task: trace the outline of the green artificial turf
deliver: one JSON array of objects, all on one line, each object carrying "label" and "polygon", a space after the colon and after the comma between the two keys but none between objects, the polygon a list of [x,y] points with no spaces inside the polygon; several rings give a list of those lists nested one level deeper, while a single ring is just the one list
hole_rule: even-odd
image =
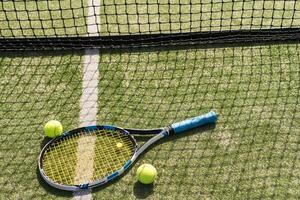
[{"label": "green artificial turf", "polygon": [[0,136],[0,155],[1,159],[0,166],[0,182],[1,186],[0,193],[0,199],[59,199],[60,195],[67,195],[52,189],[40,180],[37,171],[37,159],[40,149],[45,142],[43,130],[43,126],[49,119],[56,119],[61,121],[65,130],[78,126],[79,110],[79,101],[81,93],[81,85],[77,83],[82,79],[81,57],[72,55],[58,56],[25,54],[13,55],[0,55],[0,115],[1,138]]},{"label": "green artificial turf", "polygon": [[67,36],[84,35],[87,33],[86,24],[86,6],[87,2],[85,1],[70,0],[54,1],[30,1],[3,1],[0,5],[0,23],[1,31],[0,35],[7,38],[22,37],[48,37]]},{"label": "green artificial turf", "polygon": [[[215,128],[206,130],[196,130],[182,137],[172,139],[157,145],[143,156],[138,161],[128,174],[116,183],[94,193],[95,199],[108,199],[109,197],[129,199],[139,198],[160,199],[250,199],[256,198],[267,199],[299,198],[299,188],[300,161],[297,155],[299,151],[298,143],[300,130],[299,121],[299,94],[300,68],[299,45],[294,45],[270,45],[262,46],[158,51],[106,54],[101,56],[100,67],[99,123],[108,123],[126,127],[145,128],[153,128],[162,126],[207,112],[214,108],[219,114],[219,119]],[[158,169],[158,177],[153,186],[142,186],[136,182],[135,171],[141,163],[151,163]]]},{"label": "green artificial turf", "polygon": [[[118,0],[118,2],[110,0],[100,0],[100,5],[89,11],[90,6],[87,0],[40,1],[3,1],[0,5],[0,15],[1,37],[50,37],[73,36],[85,36],[87,32],[88,17],[92,17],[95,15],[89,12],[99,12],[100,16],[98,27],[102,36],[109,35],[145,34],[190,32],[207,31],[219,31],[247,29],[261,29],[289,27],[299,27],[300,23],[300,3],[297,1],[244,1],[240,0],[236,1],[226,0],[159,0]],[[98,4],[92,1],[92,7]]]},{"label": "green artificial turf", "polygon": [[[100,54],[99,71],[98,124],[112,124],[123,127],[140,128],[153,128],[162,126],[207,112],[212,109],[218,111],[219,119],[215,128],[196,129],[185,136],[172,138],[156,145],[138,160],[128,173],[121,179],[105,187],[100,187],[93,190],[94,199],[120,198],[129,199],[137,198],[162,199],[202,198],[211,199],[240,199],[251,198],[274,199],[295,198],[299,197],[298,186],[299,171],[300,162],[298,156],[299,108],[299,73],[300,53],[298,44],[233,47],[222,48],[148,51],[140,52],[108,53]],[[0,197],[5,198],[41,199],[68,198],[73,194],[52,189],[37,176],[36,160],[43,142],[43,124],[49,119],[58,119],[64,124],[65,130],[77,127],[79,123],[79,103],[82,87],[82,56],[69,54],[61,56],[57,55],[51,56],[47,54],[37,54],[3,55],[0,60],[1,72],[1,122],[1,182],[2,186]],[[136,182],[135,171],[141,163],[151,163],[158,169],[158,177],[153,186],[142,186]]]},{"label": "green artificial turf", "polygon": [[[93,199],[260,199],[300,199],[299,185],[300,169],[299,148],[300,116],[300,44],[277,44],[244,47],[218,47],[174,50],[160,49],[108,53],[101,53],[99,65],[98,106],[97,123],[102,124],[113,124],[119,126],[135,128],[156,128],[207,112],[212,109],[218,111],[219,119],[215,127],[208,127],[191,131],[181,137],[173,137],[156,145],[139,159],[124,177],[105,187],[100,187],[93,190]],[[49,52],[33,54],[20,52],[15,54],[0,53],[0,62],[0,199],[70,199],[72,194],[51,188],[37,176],[37,156],[44,143],[43,124],[50,119],[59,119],[63,124],[66,131],[79,125],[80,99],[82,92],[82,54],[77,52],[57,53]],[[296,1],[248,1],[202,0],[200,4],[196,1],[176,0],[125,0],[120,1],[102,0],[101,5],[101,35],[111,35],[145,33],[177,33],[181,31],[209,31],[265,28],[296,27],[300,25],[300,3]],[[4,1],[0,3],[0,37],[82,36],[86,34],[87,1],[64,0],[66,1]],[[158,169],[158,177],[153,185],[144,186],[136,182],[135,171],[141,163],[151,163]],[[36,9],[44,10],[37,15]]]}]

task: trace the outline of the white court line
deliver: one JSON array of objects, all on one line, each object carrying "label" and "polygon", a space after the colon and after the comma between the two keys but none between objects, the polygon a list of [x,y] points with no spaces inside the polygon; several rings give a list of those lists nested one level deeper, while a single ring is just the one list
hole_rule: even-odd
[{"label": "white court line", "polygon": [[[80,127],[85,126],[92,125],[96,125],[97,115],[98,88],[99,70],[98,72],[99,54],[99,50],[85,50],[84,62],[82,94],[80,101]],[[93,154],[90,153],[94,151],[95,137],[88,136],[81,138],[78,142],[78,151],[79,152],[77,159],[75,182],[86,181],[90,180],[93,176]],[[92,199],[91,191],[87,190],[83,191],[74,192],[73,200],[88,200]],[[84,172],[84,174],[88,174],[88,177],[83,177],[81,172]]]},{"label": "white court line", "polygon": [[99,73],[98,69],[99,61],[99,50],[97,49],[90,49],[85,51],[83,66],[83,72],[82,95],[80,101],[80,126],[96,125],[97,116],[97,112],[98,90],[98,85]]},{"label": "white court line", "polygon": [[[83,74],[82,95],[80,101],[80,127],[85,126],[91,125],[95,125],[97,120],[97,110],[98,92],[99,72],[98,68],[99,62],[99,49],[86,49],[83,64]],[[89,153],[94,151],[95,139],[94,137],[86,136],[88,137],[81,138],[78,142],[78,151],[79,153],[77,159],[76,173],[75,182],[84,180],[88,180],[92,178],[93,174],[93,154]],[[100,25],[100,0],[89,0],[88,4],[88,8],[87,27],[88,36],[99,36],[100,31],[98,25]],[[92,195],[90,190],[83,191],[73,192],[73,200],[92,200]],[[81,172],[88,174],[88,177],[82,177]]]}]

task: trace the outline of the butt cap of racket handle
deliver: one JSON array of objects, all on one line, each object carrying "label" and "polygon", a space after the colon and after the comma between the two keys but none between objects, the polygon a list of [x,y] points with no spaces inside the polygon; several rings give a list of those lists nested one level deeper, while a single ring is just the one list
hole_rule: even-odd
[{"label": "butt cap of racket handle", "polygon": [[192,118],[185,120],[184,121],[172,124],[171,126],[174,132],[175,133],[179,133],[195,128],[208,124],[217,122],[217,113],[213,111],[210,111],[209,113]]}]

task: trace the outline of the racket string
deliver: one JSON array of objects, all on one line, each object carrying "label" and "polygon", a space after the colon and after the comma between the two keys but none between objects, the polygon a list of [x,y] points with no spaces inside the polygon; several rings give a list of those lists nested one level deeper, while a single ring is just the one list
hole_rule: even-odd
[{"label": "racket string", "polygon": [[74,183],[71,177],[75,175],[71,173],[74,170],[70,170],[75,163],[77,162],[76,157],[70,155],[76,155],[76,151],[75,153],[77,142],[75,136],[71,136],[68,138],[63,139],[63,142],[56,142],[47,150],[46,155],[44,159],[44,170],[48,176],[50,178],[55,180],[60,183],[65,183],[70,184]]},{"label": "racket string", "polygon": [[[123,134],[116,133],[115,131],[106,131],[104,132],[100,132],[101,137],[98,137],[95,153],[97,158],[96,162],[94,164],[95,173],[94,174],[94,179],[97,180],[110,174],[121,168],[132,156],[135,145],[129,138],[129,137]],[[118,148],[117,146],[118,142],[122,144],[122,147]]]},{"label": "racket string", "polygon": [[77,184],[86,183],[91,181],[93,177],[93,169],[94,151],[95,141],[97,136],[90,131],[88,132],[84,132],[82,131],[78,140],[78,144],[77,149],[78,153],[77,154],[77,158],[76,175],[74,178],[74,183]]},{"label": "racket string", "polygon": [[[55,182],[65,185],[73,185],[96,181],[102,179],[120,169],[133,155],[135,148],[135,143],[130,136],[124,134],[118,131],[108,130],[98,130],[94,131],[77,133],[57,141],[52,144],[45,153],[43,160],[43,170],[48,177]],[[87,158],[80,159],[77,154],[82,154],[88,156],[88,160],[92,160],[91,172],[86,172],[89,170],[79,169],[80,171],[78,176],[78,163],[86,164]],[[79,142],[83,147],[79,149]],[[89,145],[93,145],[93,148],[88,148]],[[120,142],[121,147],[116,146]]]}]

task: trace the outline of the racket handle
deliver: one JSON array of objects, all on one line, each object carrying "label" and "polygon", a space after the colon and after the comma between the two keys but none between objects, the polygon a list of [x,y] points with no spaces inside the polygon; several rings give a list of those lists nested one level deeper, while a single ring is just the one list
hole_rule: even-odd
[{"label": "racket handle", "polygon": [[172,124],[171,126],[175,134],[179,133],[204,125],[211,123],[215,123],[217,120],[217,116],[216,112],[212,111],[209,112],[209,113],[192,118],[176,123]]}]

